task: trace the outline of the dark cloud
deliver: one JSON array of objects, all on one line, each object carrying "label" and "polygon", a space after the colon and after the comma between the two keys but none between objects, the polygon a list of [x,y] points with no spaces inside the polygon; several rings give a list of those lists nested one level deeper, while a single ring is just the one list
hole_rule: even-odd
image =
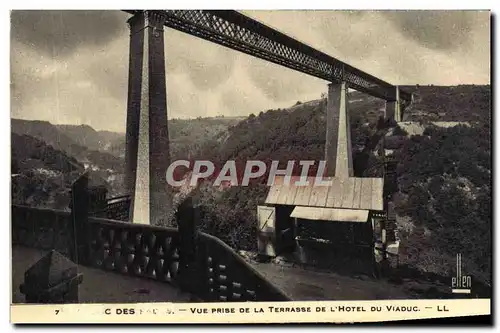
[{"label": "dark cloud", "polygon": [[397,26],[400,32],[416,41],[422,45],[429,48],[441,50],[450,50],[460,48],[463,43],[467,43],[471,37],[471,33],[474,27],[475,19],[478,11],[387,11],[382,14]]},{"label": "dark cloud", "polygon": [[83,45],[88,46],[93,46],[105,44],[124,31],[124,29],[128,29],[126,23],[127,14],[119,11],[37,11],[23,11],[17,10],[11,12],[11,38],[24,44],[28,45],[37,50],[53,56],[65,56],[71,53],[78,47]]}]

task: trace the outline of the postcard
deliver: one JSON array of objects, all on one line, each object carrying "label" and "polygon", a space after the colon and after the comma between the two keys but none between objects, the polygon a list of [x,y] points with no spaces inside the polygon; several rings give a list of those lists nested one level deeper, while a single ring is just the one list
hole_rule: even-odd
[{"label": "postcard", "polygon": [[491,11],[371,10],[141,10],[11,10],[11,323],[317,323],[409,322],[430,319],[491,324],[492,270],[492,141],[490,69]]}]

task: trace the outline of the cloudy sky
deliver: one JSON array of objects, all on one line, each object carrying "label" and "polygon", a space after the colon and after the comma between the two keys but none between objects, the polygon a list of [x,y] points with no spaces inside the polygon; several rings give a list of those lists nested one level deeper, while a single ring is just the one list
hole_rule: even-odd
[{"label": "cloudy sky", "polygon": [[[46,120],[53,123],[88,124],[98,130],[124,131],[126,114],[129,32],[126,22],[130,15],[117,11],[13,11],[11,17],[11,116],[17,118]],[[490,37],[489,12],[465,11],[428,12],[422,11],[401,12],[289,11],[246,11],[244,13],[341,60],[394,84],[426,84],[445,85],[490,83]],[[326,89],[326,82],[243,54],[170,29],[166,29],[165,42],[167,69],[168,117],[182,118],[214,116],[221,114],[228,116],[240,116],[280,107],[287,107],[298,101],[317,99]]]}]

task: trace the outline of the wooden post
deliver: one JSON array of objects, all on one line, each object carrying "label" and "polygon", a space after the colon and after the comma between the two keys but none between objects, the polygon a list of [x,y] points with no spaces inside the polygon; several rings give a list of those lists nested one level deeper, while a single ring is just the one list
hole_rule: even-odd
[{"label": "wooden post", "polygon": [[194,206],[192,197],[188,197],[179,207],[177,214],[177,219],[180,241],[179,274],[178,279],[179,277],[180,288],[190,291],[197,288],[199,284],[197,277],[198,272],[197,271],[197,222],[198,217],[197,210]]},{"label": "wooden post", "polygon": [[70,238],[70,249],[69,251],[71,260],[78,264],[88,265],[90,262],[90,233],[88,220],[90,196],[88,189],[88,174],[86,172],[73,183],[71,191]]}]

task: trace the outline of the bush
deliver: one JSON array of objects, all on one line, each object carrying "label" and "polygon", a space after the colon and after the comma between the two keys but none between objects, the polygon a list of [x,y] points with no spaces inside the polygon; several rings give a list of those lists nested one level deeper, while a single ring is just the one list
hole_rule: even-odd
[{"label": "bush", "polygon": [[244,187],[234,187],[224,190],[220,190],[214,187],[209,184],[205,184],[198,189],[196,194],[198,198],[198,207],[200,214],[200,230],[215,236],[221,239],[234,249],[238,250],[257,251],[257,205],[263,203],[267,193],[268,187],[264,185],[259,185]]}]

